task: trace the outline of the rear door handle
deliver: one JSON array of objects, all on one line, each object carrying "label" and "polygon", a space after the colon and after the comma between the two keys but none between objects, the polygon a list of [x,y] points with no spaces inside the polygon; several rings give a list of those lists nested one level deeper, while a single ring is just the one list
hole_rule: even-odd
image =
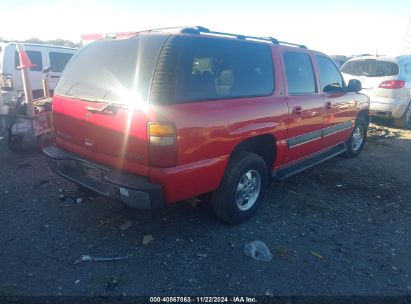
[{"label": "rear door handle", "polygon": [[293,113],[293,115],[300,115],[302,114],[302,110],[301,106],[295,106],[292,111]]}]

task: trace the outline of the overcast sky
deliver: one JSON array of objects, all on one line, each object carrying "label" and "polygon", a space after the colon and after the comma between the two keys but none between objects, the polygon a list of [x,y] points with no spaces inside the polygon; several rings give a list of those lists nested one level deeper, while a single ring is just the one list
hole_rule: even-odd
[{"label": "overcast sky", "polygon": [[311,48],[330,54],[359,54],[363,53],[395,55],[403,52],[404,39],[409,18],[411,14],[411,0],[405,0],[344,0],[337,1],[293,0],[253,0],[241,1],[205,0],[201,1],[189,0],[166,1],[152,0],[141,1],[137,0],[63,0],[59,1],[33,0],[14,0],[2,5],[0,15],[1,22],[0,37],[11,40],[16,39],[21,40],[33,37],[44,39],[61,38],[79,42],[82,34],[107,33],[126,31],[136,31],[150,28],[186,25],[200,25],[213,30],[260,36],[271,36],[281,40],[304,44]]}]

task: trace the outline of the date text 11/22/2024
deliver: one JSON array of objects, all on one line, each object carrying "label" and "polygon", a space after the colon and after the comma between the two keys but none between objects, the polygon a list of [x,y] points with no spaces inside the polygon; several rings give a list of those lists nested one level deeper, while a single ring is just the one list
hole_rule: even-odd
[{"label": "date text 11/22/2024", "polygon": [[150,297],[150,303],[256,303],[258,302],[255,297],[245,297],[241,296],[227,297],[215,297],[211,296],[197,297],[179,297],[173,296],[171,297]]}]

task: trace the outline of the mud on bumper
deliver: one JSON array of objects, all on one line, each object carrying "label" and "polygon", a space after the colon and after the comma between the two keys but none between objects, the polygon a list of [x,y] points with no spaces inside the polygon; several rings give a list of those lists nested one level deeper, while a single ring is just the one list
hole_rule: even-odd
[{"label": "mud on bumper", "polygon": [[118,170],[101,165],[82,158],[58,147],[52,146],[42,150],[47,156],[49,167],[57,174],[81,186],[89,189],[101,195],[117,200],[121,200],[127,205],[132,207],[141,209],[156,208],[162,207],[164,203],[163,195],[161,186],[157,184],[151,183],[144,177],[131,174],[127,172]]}]

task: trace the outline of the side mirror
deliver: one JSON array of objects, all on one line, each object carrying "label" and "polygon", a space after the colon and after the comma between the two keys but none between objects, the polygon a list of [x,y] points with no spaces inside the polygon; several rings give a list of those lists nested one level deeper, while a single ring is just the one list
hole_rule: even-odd
[{"label": "side mirror", "polygon": [[362,90],[362,86],[360,81],[356,79],[350,79],[347,88],[347,92],[358,92]]}]

